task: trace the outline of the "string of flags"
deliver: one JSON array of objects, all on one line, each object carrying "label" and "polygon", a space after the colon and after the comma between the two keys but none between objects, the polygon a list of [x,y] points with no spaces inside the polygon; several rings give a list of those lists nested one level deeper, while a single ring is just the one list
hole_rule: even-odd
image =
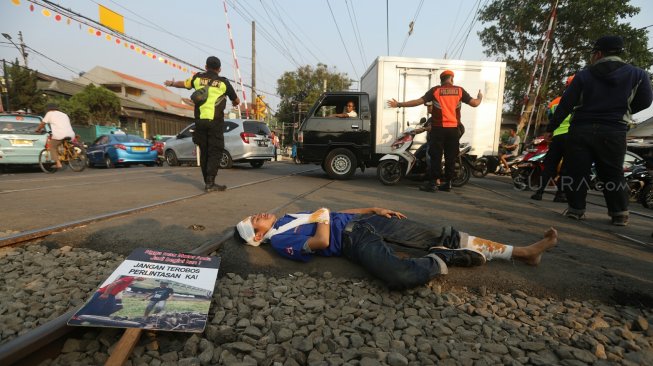
[{"label": "string of flags", "polygon": [[[164,56],[158,55],[153,51],[139,44],[125,40],[125,39],[103,31],[97,28],[88,25],[66,15],[63,15],[51,10],[33,3],[29,3],[28,10],[32,13],[38,13],[47,18],[52,18],[55,22],[70,25],[74,23],[78,24],[79,29],[86,29],[88,35],[93,36],[98,39],[102,39],[112,43],[116,46],[121,46],[125,49],[129,50],[153,60],[154,60],[188,74],[194,74],[190,66],[185,65],[176,60],[172,60]],[[18,6],[22,6],[23,0],[10,0],[13,5]],[[110,28],[116,28],[106,25]]]}]

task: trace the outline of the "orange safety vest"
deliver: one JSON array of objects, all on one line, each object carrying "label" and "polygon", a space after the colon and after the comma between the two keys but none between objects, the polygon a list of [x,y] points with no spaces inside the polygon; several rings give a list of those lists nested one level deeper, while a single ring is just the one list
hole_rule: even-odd
[{"label": "orange safety vest", "polygon": [[441,115],[439,116],[442,122],[442,127],[449,128],[457,127],[460,120],[460,111],[462,102],[461,102],[463,95],[463,88],[458,86],[450,85],[442,85],[435,88],[434,93],[434,107],[439,110]]}]

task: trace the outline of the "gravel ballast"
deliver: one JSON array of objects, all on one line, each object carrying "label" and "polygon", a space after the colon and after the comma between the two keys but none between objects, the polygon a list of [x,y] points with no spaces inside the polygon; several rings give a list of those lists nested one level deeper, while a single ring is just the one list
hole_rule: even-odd
[{"label": "gravel ballast", "polygon": [[[508,293],[490,293],[482,287],[472,290],[457,288],[444,291],[437,279],[428,285],[401,292],[392,292],[376,281],[335,278],[328,271],[320,274],[295,273],[283,278],[250,275],[244,278],[230,272],[219,277],[210,313],[210,322],[202,335],[161,332],[145,332],[126,365],[342,365],[526,365],[653,365],[653,313],[650,308],[605,305],[597,302],[537,298],[518,290]],[[0,283],[0,320],[4,325],[0,342],[4,343],[83,303],[123,259],[113,254],[67,247],[50,250],[42,245],[34,245],[0,250],[0,264],[5,270]],[[78,339],[67,339],[60,357],[46,361],[42,365],[100,365],[109,357],[122,333],[119,329],[90,328]]]}]

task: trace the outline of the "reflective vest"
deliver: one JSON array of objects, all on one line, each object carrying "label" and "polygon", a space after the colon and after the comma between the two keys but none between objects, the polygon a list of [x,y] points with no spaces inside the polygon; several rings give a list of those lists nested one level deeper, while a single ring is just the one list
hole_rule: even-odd
[{"label": "reflective vest", "polygon": [[[570,113],[557,128],[553,132],[553,137],[567,133],[570,125],[571,115]],[[559,96],[549,103],[547,112],[550,118],[553,115],[562,97]]]},{"label": "reflective vest", "polygon": [[432,94],[435,99],[433,106],[439,111],[441,115],[436,117],[441,117],[442,127],[458,127],[458,123],[460,122],[460,108],[462,104],[463,92],[463,88],[453,85],[441,85],[436,87]]},{"label": "reflective vest", "polygon": [[198,73],[184,81],[187,89],[193,89],[197,90],[209,86],[209,94],[206,102],[199,106],[195,105],[195,118],[212,120],[222,118],[224,117],[224,111],[226,104],[226,100],[225,96],[227,89],[227,87],[223,79],[217,75],[213,76],[207,73]]}]

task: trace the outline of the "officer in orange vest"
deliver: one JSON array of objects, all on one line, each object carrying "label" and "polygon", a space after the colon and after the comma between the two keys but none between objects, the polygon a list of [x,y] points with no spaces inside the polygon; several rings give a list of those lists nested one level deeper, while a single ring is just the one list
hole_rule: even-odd
[{"label": "officer in orange vest", "polygon": [[[403,102],[399,102],[394,99],[389,100],[387,104],[390,108],[419,106],[427,102],[433,102],[433,124],[429,133],[430,141],[429,154],[431,158],[431,167],[430,178],[426,185],[422,186],[420,190],[431,192],[438,190],[445,191],[450,191],[452,181],[454,177],[455,164],[459,149],[459,130],[462,102],[476,108],[481,102],[483,96],[480,89],[476,98],[472,98],[462,87],[453,84],[454,74],[452,70],[445,70],[440,75],[441,84],[430,89],[420,98]],[[444,180],[441,179],[442,175],[441,161],[443,153],[445,158],[445,171]]]}]

